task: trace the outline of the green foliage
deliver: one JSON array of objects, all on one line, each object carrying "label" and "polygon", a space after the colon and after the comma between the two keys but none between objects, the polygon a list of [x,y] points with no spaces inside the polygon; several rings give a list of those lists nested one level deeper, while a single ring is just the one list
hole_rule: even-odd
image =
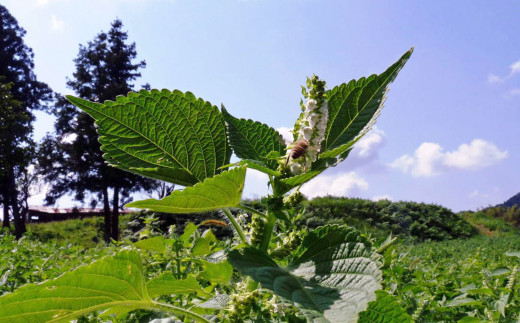
[{"label": "green foliage", "polygon": [[115,102],[111,101],[100,104],[69,96],[67,97],[71,102],[91,115],[96,121],[102,149],[105,153],[105,157],[113,166],[142,175],[186,186],[193,185],[219,173],[219,167],[229,164],[231,150],[227,142],[224,120],[217,108],[209,103],[197,98],[189,92],[183,93],[179,91],[157,90],[148,91],[142,90],[138,93],[129,93],[127,97],[119,96]]},{"label": "green foliage", "polygon": [[[306,213],[300,221],[310,227],[315,227],[326,223],[359,224],[368,224],[388,234],[411,236],[420,240],[441,240],[462,237],[470,237],[478,232],[466,221],[458,215],[443,207],[436,205],[411,202],[392,202],[385,200],[374,202],[369,200],[342,198],[326,197],[324,198],[316,198],[306,204]],[[380,236],[382,234],[375,232]]]},{"label": "green foliage", "polygon": [[508,287],[518,274],[512,272],[520,263],[516,257],[506,256],[510,252],[519,250],[520,242],[520,235],[517,231],[495,237],[480,235],[472,238],[414,244],[402,244],[385,252],[385,264],[383,271],[385,289],[396,296],[400,303],[420,322],[463,321],[482,321],[509,322],[515,322],[520,312],[520,286],[516,283],[511,284],[512,288]]},{"label": "green foliage", "polygon": [[[81,267],[58,278],[38,285],[28,285],[20,289],[15,293],[0,298],[0,322],[19,322],[36,321],[59,322],[67,321],[78,316],[103,309],[108,309],[108,313],[120,315],[138,308],[143,308],[167,311],[185,316],[201,322],[208,321],[194,313],[170,305],[166,306],[155,303],[150,296],[144,275],[141,256],[136,251],[124,250],[114,256],[101,259],[88,266]],[[152,283],[151,295],[160,293],[160,288],[153,288],[156,285]]]},{"label": "green foliage", "polygon": [[[29,175],[27,167],[32,163],[35,157],[35,144],[32,137],[34,116],[33,110],[47,110],[46,104],[52,100],[52,90],[45,83],[38,81],[34,72],[34,55],[31,49],[25,44],[24,39],[26,32],[4,6],[0,4],[0,142],[0,202],[5,210],[11,209],[16,235],[19,239],[26,230],[23,215],[24,210],[20,210],[20,201],[26,209],[28,196],[25,192],[28,185],[20,185],[20,179],[26,179]],[[3,216],[3,227],[9,227],[10,217]]]},{"label": "green foliage", "polygon": [[127,207],[145,208],[154,211],[170,213],[194,213],[239,206],[243,189],[246,170],[246,167],[238,167],[220,174],[214,177],[208,178],[203,182],[199,183],[192,187],[189,187],[181,191],[175,191],[170,195],[161,200],[150,199],[138,201],[127,204]]},{"label": "green foliage", "polygon": [[347,227],[324,226],[308,234],[295,254],[294,258],[287,268],[280,267],[270,256],[255,248],[247,248],[240,251],[234,250],[228,254],[230,262],[243,274],[249,276],[261,283],[263,287],[271,290],[280,297],[292,302],[303,311],[308,318],[314,321],[324,318],[331,322],[343,322],[355,319],[358,313],[366,307],[368,302],[374,298],[374,293],[379,287],[380,273],[377,262],[373,259],[370,243],[355,230]]},{"label": "green foliage", "polygon": [[[27,228],[28,232],[42,242],[52,242],[57,243],[64,242],[89,248],[98,246],[103,239],[102,229],[103,227],[103,219],[100,217],[90,217],[92,218],[74,219],[63,221],[57,221],[45,223],[28,223]],[[122,216],[124,222],[126,222],[125,218],[129,216]]]},{"label": "green foliage", "polygon": [[399,304],[394,297],[383,291],[376,291],[377,298],[376,301],[370,302],[367,309],[359,314],[359,323],[392,323],[396,322],[403,323],[412,323],[412,318],[407,313]]},{"label": "green foliage", "polygon": [[274,152],[281,156],[285,155],[285,144],[281,135],[274,129],[264,124],[250,120],[236,118],[229,114],[226,109],[222,106],[222,114],[226,122],[231,146],[235,154],[240,158],[247,160],[259,161],[269,167],[270,169],[275,170],[278,166],[276,159],[269,159],[268,156],[270,153]]},{"label": "green foliage", "polygon": [[[113,247],[97,248],[86,248],[82,245],[72,244],[64,240],[53,239],[45,243],[41,242],[33,236],[29,234],[18,240],[12,235],[0,231],[0,294],[13,291],[26,283],[37,282],[56,277],[66,271],[74,268],[78,266],[90,263],[94,260],[113,251]],[[54,237],[58,234],[49,230]]]},{"label": "green foliage", "polygon": [[[389,250],[390,243],[376,250],[368,238],[351,227],[334,225],[322,226],[308,232],[298,229],[297,222],[302,216],[302,197],[297,191],[285,196],[290,190],[303,184],[344,159],[356,141],[368,132],[380,113],[388,87],[410,56],[413,49],[406,53],[384,73],[341,85],[325,92],[325,82],[314,75],[307,83],[308,89],[303,91],[306,101],[293,133],[298,140],[287,153],[280,134],[269,126],[250,120],[239,119],[188,92],[161,90],[142,91],[102,103],[92,102],[111,98],[129,85],[125,82],[117,88],[104,84],[113,91],[99,94],[91,90],[89,81],[84,87],[80,79],[91,71],[112,78],[96,65],[83,64],[83,59],[112,57],[113,48],[90,49],[95,43],[89,43],[89,49],[81,48],[80,58],[76,61],[79,71],[69,85],[76,89],[80,97],[67,96],[68,100],[95,119],[105,159],[115,168],[188,187],[160,200],[150,199],[131,203],[126,206],[173,214],[200,213],[221,210],[228,222],[208,218],[199,224],[187,223],[182,234],[172,227],[161,235],[159,219],[154,213],[145,216],[140,230],[129,236],[140,240],[110,256],[39,285],[29,285],[0,298],[0,315],[11,321],[36,320],[65,321],[84,314],[93,318],[122,320],[152,318],[154,310],[172,314],[180,321],[280,321],[345,322],[355,321],[382,286],[381,266],[384,259],[377,251]],[[268,173],[271,191],[264,208],[257,209],[240,204],[246,171],[244,165]],[[226,226],[230,222],[237,236],[226,242],[219,241],[211,230],[200,232],[204,224]],[[404,318],[387,294],[364,315],[366,320],[380,309]],[[104,176],[96,188],[101,190],[108,210],[108,188],[113,186],[115,217],[117,213],[119,187]],[[116,21],[108,37],[125,44],[120,21]],[[437,236],[430,228],[423,233],[426,223],[410,224],[410,231],[421,232],[420,236]],[[230,170],[231,147],[241,160]],[[129,79],[137,77],[136,69],[144,63],[129,66]],[[233,214],[231,208],[239,209],[252,214]],[[94,153],[94,163],[100,163],[99,154]],[[95,44],[105,44],[100,34]],[[135,51],[126,58],[135,58]],[[79,113],[78,120],[87,116]]]},{"label": "green foliage", "polygon": [[490,207],[480,210],[479,213],[482,213],[489,217],[501,219],[514,226],[520,229],[520,206],[516,204],[510,207],[498,205],[500,206]]},{"label": "green foliage", "polygon": [[474,212],[466,211],[460,213],[464,218],[478,229],[482,234],[490,236],[499,236],[506,235],[510,233],[515,233],[519,227],[510,222],[506,220],[506,217],[498,216],[496,214],[505,214],[499,211],[503,211],[498,207],[491,209],[486,209],[486,211],[480,211]]}]

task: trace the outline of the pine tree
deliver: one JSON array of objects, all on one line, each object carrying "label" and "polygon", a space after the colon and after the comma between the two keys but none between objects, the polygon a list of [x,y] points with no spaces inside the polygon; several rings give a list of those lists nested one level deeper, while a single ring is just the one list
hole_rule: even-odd
[{"label": "pine tree", "polygon": [[[54,204],[58,198],[70,192],[74,192],[74,199],[83,202],[87,196],[92,197],[90,205],[94,207],[100,199],[104,209],[104,239],[108,242],[112,239],[117,240],[119,235],[118,228],[119,209],[122,202],[130,197],[131,193],[142,189],[149,190],[158,182],[113,168],[104,162],[93,119],[85,113],[78,110],[61,96],[56,103],[56,136],[49,136],[44,139],[40,152],[40,164],[44,178],[52,184],[46,198],[46,204]],[[134,43],[127,44],[127,33],[122,30],[123,25],[121,20],[114,20],[108,33],[102,32],[85,46],[81,45],[78,56],[75,60],[76,70],[67,84],[79,97],[98,102],[115,99],[117,95],[125,95],[135,87],[131,82],[140,77],[139,69],[146,66],[144,61],[133,63],[137,55]],[[113,193],[110,204],[109,192]]]},{"label": "pine tree", "polygon": [[25,231],[25,216],[26,212],[19,198],[19,192],[17,186],[17,179],[25,176],[29,165],[34,157],[34,143],[32,138],[34,115],[32,111],[37,109],[44,110],[48,108],[46,104],[52,100],[52,90],[44,83],[38,81],[33,71],[34,66],[33,59],[34,55],[31,49],[25,45],[23,38],[26,32],[18,24],[16,20],[4,6],[0,5],[0,101],[0,129],[2,137],[0,141],[0,194],[3,207],[4,226],[9,226],[9,219],[11,213],[15,227],[15,234],[19,239]]}]

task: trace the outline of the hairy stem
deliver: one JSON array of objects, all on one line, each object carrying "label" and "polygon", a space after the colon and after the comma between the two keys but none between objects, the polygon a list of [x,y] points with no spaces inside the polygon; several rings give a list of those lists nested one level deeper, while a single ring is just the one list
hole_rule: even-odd
[{"label": "hairy stem", "polygon": [[256,214],[264,218],[267,218],[267,215],[251,207],[246,206],[241,204],[238,207],[243,210],[249,212],[253,214]]},{"label": "hairy stem", "polygon": [[238,223],[237,223],[235,218],[234,217],[228,209],[222,209],[225,214],[235,229],[243,243],[248,244],[247,240],[244,234],[242,229]]},{"label": "hairy stem", "polygon": [[263,235],[260,247],[260,250],[267,252],[270,242],[276,219],[274,212],[269,210],[267,214],[267,220],[265,224]]}]

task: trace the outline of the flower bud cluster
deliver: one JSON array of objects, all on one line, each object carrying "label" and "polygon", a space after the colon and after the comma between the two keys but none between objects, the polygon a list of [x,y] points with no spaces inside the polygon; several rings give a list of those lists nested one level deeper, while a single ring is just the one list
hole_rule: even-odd
[{"label": "flower bud cluster", "polygon": [[259,245],[261,242],[263,237],[264,231],[265,222],[259,215],[253,214],[251,220],[251,222],[249,226],[249,236],[250,244],[254,246]]},{"label": "flower bud cluster", "polygon": [[290,231],[288,235],[285,236],[282,240],[277,243],[276,249],[272,251],[271,257],[278,259],[283,259],[297,249],[300,245],[302,241],[301,237],[297,231]]},{"label": "flower bud cluster", "polygon": [[284,206],[288,208],[296,207],[300,205],[305,199],[305,197],[299,190],[295,190],[289,195],[284,197],[283,200]]},{"label": "flower bud cluster", "polygon": [[325,137],[328,118],[328,105],[325,93],[325,81],[320,80],[315,74],[313,77],[307,80],[307,89],[302,86],[302,93],[305,98],[305,104],[301,101],[302,113],[297,121],[293,130],[293,134],[296,140],[293,144],[294,145],[298,142],[304,141],[307,143],[306,154],[308,158],[303,157],[291,161],[290,167],[292,174],[296,175],[302,173],[310,168],[312,162],[316,161],[321,149],[321,144]]}]

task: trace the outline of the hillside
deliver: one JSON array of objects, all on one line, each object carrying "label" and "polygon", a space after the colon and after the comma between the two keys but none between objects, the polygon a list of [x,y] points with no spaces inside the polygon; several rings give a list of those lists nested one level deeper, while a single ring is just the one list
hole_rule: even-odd
[{"label": "hillside", "polygon": [[508,207],[512,207],[515,205],[519,205],[520,207],[520,192],[518,193],[503,203],[496,206]]}]

